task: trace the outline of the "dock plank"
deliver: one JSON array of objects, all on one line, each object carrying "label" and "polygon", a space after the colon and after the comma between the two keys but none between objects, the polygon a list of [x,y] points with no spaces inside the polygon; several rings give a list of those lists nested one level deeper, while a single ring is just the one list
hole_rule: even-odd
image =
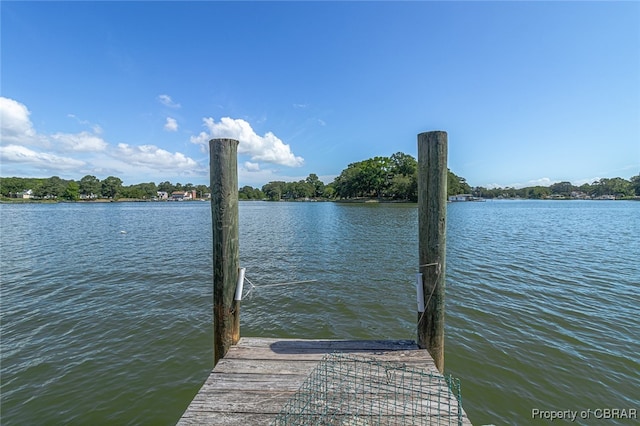
[{"label": "dock plank", "polygon": [[[434,374],[438,373],[433,361],[426,350],[420,350],[414,342],[407,340],[318,340],[255,338],[243,337],[236,345],[232,346],[225,357],[219,361],[179,421],[177,425],[229,425],[270,425],[287,402],[296,392],[326,354],[337,352],[372,358],[379,362],[401,363],[410,368]],[[396,416],[381,418],[372,418],[365,416],[358,420],[359,424],[401,424]],[[438,413],[437,404],[428,404],[434,408],[428,414],[437,416],[438,424],[457,424],[457,419],[447,419],[447,413]],[[383,401],[389,396],[382,391],[368,394],[367,398]],[[463,424],[471,425],[465,414]],[[345,417],[345,424],[356,424]],[[454,398],[450,393],[442,398]]]}]

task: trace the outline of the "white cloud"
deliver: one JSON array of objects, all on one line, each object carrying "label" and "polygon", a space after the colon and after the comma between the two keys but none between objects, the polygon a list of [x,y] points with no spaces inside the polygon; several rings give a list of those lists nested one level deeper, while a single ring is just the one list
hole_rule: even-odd
[{"label": "white cloud", "polygon": [[164,129],[167,131],[172,131],[174,132],[178,130],[178,125],[176,119],[169,117],[166,118],[166,124],[165,122]]},{"label": "white cloud", "polygon": [[543,178],[533,180],[529,180],[526,185],[525,185],[521,187],[541,186],[550,186],[554,181],[547,177],[543,177]]},{"label": "white cloud", "polygon": [[103,130],[102,130],[101,126],[97,125],[98,124],[93,124],[86,120],[82,120],[79,118],[74,114],[68,114],[67,117],[72,118],[82,125],[90,126],[95,134],[101,134]]},{"label": "white cloud", "polygon": [[585,184],[592,184],[602,179],[602,178],[598,176],[596,177],[586,178],[576,180],[571,183],[576,186],[581,186]]},{"label": "white cloud", "polygon": [[41,145],[47,142],[40,139],[33,127],[29,117],[30,112],[25,105],[10,98],[0,97],[0,143],[4,145],[7,144],[30,145]]},{"label": "white cloud", "polygon": [[293,106],[296,109],[306,109],[309,105],[307,103],[297,104],[299,103],[294,103]]},{"label": "white cloud", "polygon": [[[37,133],[32,124],[29,117],[30,113],[28,109],[24,104],[8,98],[0,97],[0,138],[2,145],[12,145],[35,146],[47,148],[60,152],[89,152],[102,151],[106,149],[107,143],[100,137],[96,135],[103,130],[98,126],[94,126],[95,134],[84,131],[76,134],[64,133],[56,133],[48,136]],[[84,124],[89,123],[78,120],[76,116],[69,114],[68,116],[75,119]],[[39,159],[51,158],[45,154]]]},{"label": "white cloud", "polygon": [[85,131],[77,134],[56,133],[50,136],[54,148],[60,151],[67,152],[71,151],[80,152],[91,152],[104,151],[108,145],[103,139],[91,133]]},{"label": "white cloud", "polygon": [[[100,135],[102,129],[93,125],[94,132],[39,134],[33,126],[29,118],[29,111],[25,105],[12,99],[0,97],[0,158],[5,170],[20,176],[30,175],[39,176],[51,172],[65,172],[69,178],[77,179],[79,174],[90,172],[94,174],[101,172],[117,175],[124,179],[132,179],[134,183],[140,182],[139,175],[144,179],[168,179],[176,175],[206,176],[207,169],[191,158],[179,152],[172,153],[152,145],[135,146],[122,143],[115,146],[104,140]],[[91,123],[79,120],[74,114],[67,117],[75,119],[82,124],[91,125]]]},{"label": "white cloud", "polygon": [[168,107],[173,108],[179,108],[182,106],[178,103],[175,103],[170,96],[165,94],[162,94],[158,96],[158,98],[159,102]]},{"label": "white cloud", "polygon": [[132,165],[139,165],[161,170],[168,168],[175,170],[195,169],[200,167],[196,161],[178,152],[172,153],[153,145],[146,145],[134,146],[123,143],[120,143],[115,150],[115,155],[120,159]]},{"label": "white cloud", "polygon": [[508,185],[505,185],[497,183],[487,183],[489,184],[479,185],[488,189],[503,188],[508,187]]},{"label": "white cloud", "polygon": [[260,166],[258,163],[254,163],[247,161],[244,164],[244,169],[249,172],[255,172],[260,170]]},{"label": "white cloud", "polygon": [[81,167],[85,166],[86,162],[66,157],[63,157],[48,153],[37,152],[23,146],[12,145],[0,146],[0,159],[4,162],[15,163],[19,163],[42,168],[46,170],[75,170]]},{"label": "white cloud", "polygon": [[191,142],[197,144],[201,145],[204,152],[208,147],[208,141],[213,138],[233,138],[239,141],[238,153],[250,155],[252,161],[260,161],[292,167],[298,167],[303,165],[304,159],[293,154],[289,145],[285,143],[271,132],[267,132],[264,136],[257,135],[248,122],[241,119],[234,119],[227,117],[223,117],[217,124],[213,118],[203,118],[204,125],[208,128],[209,133],[202,132],[197,136],[191,138]]}]

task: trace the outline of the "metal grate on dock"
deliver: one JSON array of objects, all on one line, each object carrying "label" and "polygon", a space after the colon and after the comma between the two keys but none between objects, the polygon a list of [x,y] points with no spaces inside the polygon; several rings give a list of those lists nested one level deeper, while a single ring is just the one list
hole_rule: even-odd
[{"label": "metal grate on dock", "polygon": [[[311,424],[308,415],[316,409],[314,416],[319,419],[318,409],[336,421],[315,424],[388,425],[412,424],[471,425],[443,376],[439,373],[427,351],[418,348],[415,342],[406,340],[311,340],[242,337],[218,363],[179,421],[177,425],[234,425]],[[314,410],[300,410],[302,423],[294,423],[296,405],[306,399],[316,401]],[[347,397],[361,399],[369,408],[356,408],[358,401],[345,401]],[[314,395],[307,390],[329,389],[330,385],[334,391]],[[321,405],[319,397],[333,398],[333,409],[327,401]],[[399,394],[398,388],[410,383],[413,387]],[[322,380],[317,374],[325,374],[325,385],[319,385]],[[335,391],[341,386],[346,393],[341,396]],[[398,410],[402,404],[407,412]],[[347,376],[357,374],[361,379]]]}]

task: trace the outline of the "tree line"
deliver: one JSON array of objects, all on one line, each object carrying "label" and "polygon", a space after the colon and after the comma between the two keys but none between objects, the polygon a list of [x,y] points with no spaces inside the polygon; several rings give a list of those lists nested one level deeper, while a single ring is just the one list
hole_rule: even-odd
[{"label": "tree line", "polygon": [[[272,181],[259,188],[244,186],[239,189],[239,200],[282,200],[372,198],[411,201],[417,201],[417,160],[412,156],[399,152],[389,157],[379,156],[358,162],[349,164],[333,182],[326,184],[320,180],[316,174],[312,173],[305,179],[292,182]],[[4,197],[15,197],[18,193],[31,189],[33,198],[48,199],[76,200],[101,198],[114,199],[123,198],[148,200],[156,198],[158,190],[170,194],[175,191],[188,191],[195,190],[198,198],[211,191],[207,185],[180,184],[167,181],[156,184],[152,182],[124,186],[120,178],[111,175],[103,180],[88,174],[78,181],[61,179],[57,176],[46,178],[26,178],[12,177],[0,178],[0,194]],[[449,171],[448,176],[448,194],[470,193],[471,189],[464,179]]]},{"label": "tree line", "polygon": [[[349,164],[332,183],[324,184],[314,172],[304,179],[292,182],[272,181],[259,188],[244,186],[239,189],[239,200],[261,200],[342,199],[375,198],[380,200],[417,201],[418,164],[414,157],[398,151],[389,157],[379,156]],[[30,178],[10,177],[0,178],[0,196],[13,197],[24,190],[31,190],[34,198],[71,200],[103,198],[114,199],[123,198],[148,200],[156,198],[158,190],[170,194],[175,191],[196,191],[197,197],[202,198],[211,191],[209,186],[166,182],[157,183],[151,182],[124,186],[120,177],[110,176],[102,180],[92,175],[87,175],[78,181],[61,179],[57,176],[46,178]],[[465,179],[448,170],[447,195],[469,194],[483,198],[523,198],[534,199],[555,198],[595,198],[603,196],[613,196],[620,198],[640,196],[640,174],[632,177],[628,180],[619,177],[600,179],[590,184],[574,185],[569,182],[560,182],[547,186],[535,186],[523,188],[499,188],[471,187]]]},{"label": "tree line", "polygon": [[190,191],[195,190],[198,197],[202,197],[210,191],[208,186],[204,185],[183,184],[179,183],[173,184],[168,181],[157,184],[153,182],[141,183],[125,186],[120,178],[113,176],[109,176],[103,180],[91,175],[87,175],[78,181],[61,179],[57,176],[46,178],[34,178],[4,177],[0,178],[0,194],[4,197],[11,198],[24,191],[31,190],[33,198],[46,199],[59,199],[71,201],[76,201],[82,199],[116,199],[120,198],[150,200],[156,198],[159,190],[170,194],[175,191]]},{"label": "tree line", "polygon": [[[293,200],[304,199],[344,199],[373,198],[381,200],[417,201],[418,162],[413,156],[401,152],[397,152],[389,157],[378,156],[365,160],[349,164],[333,182],[326,184],[319,180],[317,174],[310,174],[306,179],[295,182],[274,181],[270,182],[259,189],[246,186],[240,189],[239,198],[245,199]],[[457,176],[448,169],[448,195],[453,195],[471,192],[471,188],[464,178]]]},{"label": "tree line", "polygon": [[516,189],[511,187],[501,188],[494,188],[474,187],[470,192],[473,196],[492,199],[495,198],[516,198],[535,199],[558,198],[581,198],[586,199],[607,196],[618,198],[630,198],[640,196],[640,175],[633,176],[628,180],[619,177],[611,178],[603,178],[590,183],[586,183],[578,186],[566,181],[555,183],[549,186],[534,186]]}]

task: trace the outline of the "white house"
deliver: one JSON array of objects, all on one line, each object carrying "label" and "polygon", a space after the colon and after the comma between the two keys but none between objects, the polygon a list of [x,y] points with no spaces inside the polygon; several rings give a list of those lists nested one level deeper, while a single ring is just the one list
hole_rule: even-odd
[{"label": "white house", "polygon": [[27,190],[26,190],[16,193],[16,198],[30,199],[33,195],[33,193],[31,189]]},{"label": "white house", "polygon": [[176,191],[172,192],[171,197],[171,199],[175,201],[192,200],[196,198],[196,192],[197,191],[194,190],[190,191]]}]

